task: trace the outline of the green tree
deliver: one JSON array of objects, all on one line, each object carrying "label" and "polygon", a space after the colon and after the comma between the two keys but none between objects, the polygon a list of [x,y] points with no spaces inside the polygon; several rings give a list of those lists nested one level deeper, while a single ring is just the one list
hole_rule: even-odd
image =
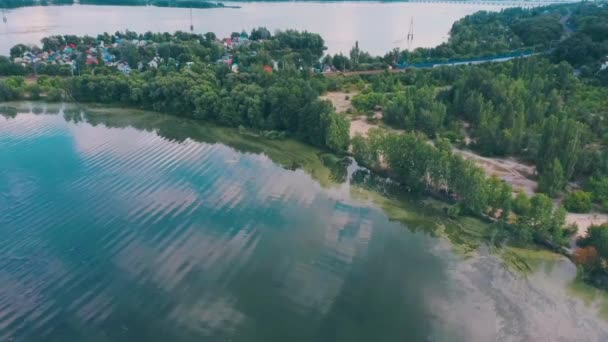
[{"label": "green tree", "polygon": [[265,40],[270,39],[272,35],[271,34],[269,30],[265,27],[258,27],[260,28],[256,28],[252,29],[249,39],[254,41],[261,40]]},{"label": "green tree", "polygon": [[328,121],[325,141],[325,145],[331,150],[337,152],[345,152],[348,148],[350,140],[349,136],[350,122],[348,119],[343,116],[339,115],[335,113],[330,113],[326,120]]},{"label": "green tree", "polygon": [[549,166],[539,177],[538,187],[540,191],[552,197],[556,197],[565,185],[566,181],[564,174],[564,171],[558,159],[554,159],[552,163]]},{"label": "green tree", "polygon": [[564,245],[567,241],[564,229],[566,211],[562,208],[554,208],[553,204],[550,198],[542,194],[537,194],[530,199],[530,209],[527,214],[519,215],[517,219],[517,224],[518,228],[529,232],[537,242],[547,243],[555,246]]},{"label": "green tree", "polygon": [[508,218],[511,208],[512,187],[510,185],[494,175],[485,182],[486,191],[488,199],[489,212],[490,216],[496,216],[500,211],[500,218]]},{"label": "green tree", "polygon": [[514,213],[518,215],[526,215],[530,212],[531,208],[530,198],[529,197],[526,193],[522,191],[518,191],[517,194],[513,200],[512,206],[513,208]]},{"label": "green tree", "polygon": [[592,226],[588,228],[587,232],[587,236],[581,240],[579,244],[582,246],[591,246],[595,247],[600,255],[604,258],[608,258],[608,226],[604,225],[598,226]]},{"label": "green tree", "polygon": [[587,190],[591,192],[593,200],[597,202],[602,203],[608,199],[608,177],[603,177],[599,178],[591,177],[589,180],[587,187]]},{"label": "green tree", "polygon": [[585,213],[591,210],[591,201],[592,197],[591,193],[586,192],[578,190],[571,192],[566,196],[563,204],[565,208],[569,211],[577,213]]}]

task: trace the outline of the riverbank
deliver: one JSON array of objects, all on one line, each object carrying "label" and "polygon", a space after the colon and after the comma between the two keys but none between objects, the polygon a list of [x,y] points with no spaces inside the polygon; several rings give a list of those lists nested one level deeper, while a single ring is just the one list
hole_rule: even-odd
[{"label": "riverbank", "polygon": [[[484,157],[470,150],[465,150],[453,147],[452,151],[460,155],[466,159],[473,161],[485,171],[488,176],[496,176],[509,184],[517,191],[522,191],[531,196],[537,193],[538,184],[534,177],[536,177],[536,168],[532,165],[525,164],[513,158],[494,158]],[[367,137],[369,130],[374,129],[385,129],[378,123],[382,118],[382,112],[374,113],[374,122],[370,122],[366,116],[350,115],[354,110],[352,103],[352,98],[358,94],[358,91],[332,91],[325,94],[320,98],[332,102],[336,112],[349,117],[351,122],[350,131],[350,135],[351,139],[357,136]],[[577,227],[575,235],[572,238],[575,245],[574,240],[586,236],[587,229],[591,226],[605,224],[608,220],[608,214],[594,212],[588,213],[573,213],[569,212],[566,216],[566,225],[574,225]],[[560,199],[554,201],[556,205],[559,205]],[[396,130],[388,129],[393,132],[397,132]]]}]

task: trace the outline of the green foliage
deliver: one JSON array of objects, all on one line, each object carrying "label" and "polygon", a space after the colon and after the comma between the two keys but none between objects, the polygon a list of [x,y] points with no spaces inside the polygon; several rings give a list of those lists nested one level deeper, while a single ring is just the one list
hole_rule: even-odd
[{"label": "green foliage", "polygon": [[519,191],[516,195],[512,202],[512,208],[514,213],[521,216],[524,215],[528,215],[528,214],[531,210],[531,205],[529,196],[524,192],[523,191]]},{"label": "green foliage", "polygon": [[38,84],[34,84],[26,86],[26,91],[29,92],[31,101],[32,100],[40,100],[41,96],[42,89],[41,88]]},{"label": "green foliage", "polygon": [[[353,141],[353,152],[356,159],[363,164],[372,167],[381,167],[380,160],[384,160],[396,180],[415,191],[431,190],[441,192],[452,192],[458,196],[464,210],[476,214],[482,214],[489,210],[510,210],[506,208],[497,208],[504,203],[503,186],[487,186],[485,174],[480,168],[456,155],[451,153],[451,148],[447,142],[443,140],[438,141],[436,146],[428,144],[425,137],[411,133],[401,134],[387,134],[373,129],[369,134],[369,138],[355,137]],[[487,198],[497,194],[498,198]]]},{"label": "green foliage", "polygon": [[564,30],[562,25],[560,22],[560,15],[556,13],[554,14],[539,15],[524,19],[518,20],[511,25],[513,31],[522,41],[526,46],[545,45],[557,40],[562,36]]},{"label": "green foliage", "polygon": [[522,236],[532,237],[536,241],[549,244],[553,246],[563,245],[567,243],[567,237],[565,233],[564,227],[566,211],[562,208],[555,208],[550,198],[542,194],[537,194],[530,199],[530,207],[529,211],[518,216],[516,223],[516,229],[523,231]]},{"label": "green foliage", "polygon": [[202,119],[216,120],[224,125],[235,127],[242,126],[264,131],[274,130],[286,132],[314,145],[331,149],[341,153],[347,150],[349,139],[349,121],[335,114],[330,103],[318,100],[319,92],[312,87],[314,81],[307,81],[301,78],[300,74],[286,71],[270,74],[261,71],[248,74],[230,75],[220,79],[210,70],[203,70],[199,73],[183,70],[179,72],[169,72],[164,75],[136,74],[130,76],[118,75],[87,75],[66,79],[63,86],[75,100],[83,102],[118,103],[168,113]]},{"label": "green foliage", "polygon": [[67,97],[65,93],[66,92],[61,89],[57,88],[53,88],[48,91],[45,99],[50,102],[59,102],[67,100]]},{"label": "green foliage", "polygon": [[589,192],[591,192],[593,201],[601,203],[608,201],[608,177],[603,177],[599,178],[591,177],[586,187]]},{"label": "green foliage", "polygon": [[565,185],[565,180],[564,171],[558,159],[554,159],[552,163],[547,167],[539,177],[538,187],[540,191],[546,194],[551,197],[555,197],[558,195]]},{"label": "green foliage", "polygon": [[607,265],[608,251],[608,228],[605,224],[600,226],[592,226],[587,229],[587,235],[576,242],[580,248],[575,251],[574,260],[580,267],[582,271],[581,278],[586,282],[598,288],[608,289],[608,269]]},{"label": "green foliage", "polygon": [[327,128],[325,141],[325,145],[331,150],[338,152],[346,152],[348,148],[350,140],[349,136],[350,122],[348,119],[343,116],[339,115],[335,113],[330,113],[327,118],[328,123],[326,124]]},{"label": "green foliage", "polygon": [[31,48],[29,46],[22,44],[17,44],[10,49],[10,57],[12,58],[21,57],[25,52],[30,51],[31,51]]},{"label": "green foliage", "polygon": [[584,246],[591,246],[595,247],[600,256],[604,258],[608,258],[608,226],[604,225],[599,226],[592,226],[588,228],[587,232],[587,236],[580,240],[579,241],[579,245]]},{"label": "green foliage", "polygon": [[566,196],[563,204],[565,208],[569,211],[577,213],[585,213],[590,211],[592,203],[591,204],[592,197],[591,193],[578,190],[571,192]]},{"label": "green foliage", "polygon": [[273,38],[273,43],[275,43],[280,51],[288,51],[293,62],[297,64],[302,63],[305,65],[312,65],[322,57],[323,53],[326,49],[324,45],[324,41],[319,35],[305,31],[301,32],[293,30],[278,31]]},{"label": "green foliage", "polygon": [[554,60],[559,61],[564,60],[576,67],[589,66],[596,70],[598,69],[598,64],[608,53],[608,12],[608,8],[604,5],[587,2],[571,8],[572,14],[570,20],[567,24],[571,26],[575,32],[570,36],[559,44],[553,52],[552,56]]},{"label": "green foliage", "polygon": [[454,219],[460,216],[460,207],[457,205],[453,205],[448,208],[447,213],[450,218]]},{"label": "green foliage", "polygon": [[[541,175],[555,173],[558,160],[561,171],[561,178],[553,180],[558,191],[563,187],[564,179],[567,180],[573,176],[581,152],[581,148],[585,138],[584,125],[572,119],[559,119],[554,116],[550,116],[545,122],[539,144],[537,160],[537,166],[538,170]],[[547,187],[546,191],[551,191]]]},{"label": "green foliage", "polygon": [[398,128],[411,129],[416,129],[421,131],[432,137],[440,130],[444,123],[446,112],[446,108],[444,104],[436,100],[434,89],[429,87],[421,88],[409,88],[403,93],[398,93],[393,99],[388,102],[384,111],[384,118],[387,123]]},{"label": "green foliage", "polygon": [[12,63],[7,57],[1,56],[0,57],[0,76],[22,76],[26,74],[27,73],[27,69],[21,65],[20,64]]},{"label": "green foliage", "polygon": [[373,111],[377,106],[382,106],[384,102],[384,98],[383,94],[374,92],[369,92],[365,93],[361,93],[356,95],[352,98],[352,105],[358,110],[362,112]]},{"label": "green foliage", "polygon": [[[564,228],[565,220],[565,209],[555,208],[550,198],[542,194],[536,195],[530,198],[521,191],[513,200],[511,195],[513,191],[510,185],[495,177],[486,177],[485,172],[472,162],[452,153],[450,145],[444,140],[439,140],[433,146],[427,142],[426,137],[412,133],[395,134],[372,130],[367,139],[360,136],[353,138],[353,153],[357,161],[373,168],[386,167],[395,180],[414,191],[431,191],[445,194],[458,202],[459,211],[479,216],[500,217],[503,226],[508,228],[514,239],[525,244],[534,241],[556,247],[567,243],[567,233]],[[514,222],[509,221],[511,210],[517,215]],[[457,215],[455,208],[450,215]],[[379,160],[384,160],[384,166]]]},{"label": "green foliage", "polygon": [[513,189],[509,184],[503,181],[496,176],[492,176],[485,182],[485,186],[488,198],[489,215],[495,217],[500,213],[500,217],[507,219],[512,208],[511,207],[512,195]]},{"label": "green foliage", "polygon": [[5,101],[9,101],[18,100],[23,97],[25,85],[23,77],[10,77],[6,79],[0,80],[0,102]]},{"label": "green foliage", "polygon": [[252,29],[250,36],[249,34],[249,39],[254,41],[259,40],[266,40],[271,38],[272,36],[269,30],[265,27],[260,27]]}]

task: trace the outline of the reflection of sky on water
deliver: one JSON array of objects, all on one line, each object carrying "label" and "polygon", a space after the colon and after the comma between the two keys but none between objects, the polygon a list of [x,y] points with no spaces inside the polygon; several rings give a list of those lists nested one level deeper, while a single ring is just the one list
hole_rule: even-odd
[{"label": "reflection of sky on water", "polygon": [[[155,134],[130,128],[110,129],[85,123],[57,123],[63,116],[24,114],[3,123],[0,130],[13,132],[0,140],[0,145],[10,141],[14,150],[6,151],[0,160],[12,160],[11,172],[34,175],[31,191],[14,194],[18,215],[8,221],[8,227],[23,227],[11,232],[23,238],[7,242],[3,250],[13,256],[27,255],[16,261],[17,267],[0,267],[4,296],[1,304],[8,311],[0,321],[9,336],[52,333],[56,324],[66,319],[74,320],[88,332],[118,320],[129,330],[153,314],[161,325],[174,324],[189,334],[220,335],[259,326],[261,300],[280,310],[295,323],[296,316],[314,321],[332,313],[357,255],[363,256],[374,230],[368,207],[338,202],[302,171],[287,171],[273,164],[266,156],[248,153],[243,154],[221,144],[203,144],[187,139],[180,143],[168,141]],[[57,265],[44,264],[44,272],[32,272],[32,262],[26,251],[44,250],[39,258]],[[16,153],[22,147],[28,132],[40,132],[25,154]],[[23,302],[14,294],[24,291],[32,294]],[[19,186],[20,180],[14,180],[5,193]],[[141,317],[122,314],[137,309]],[[34,155],[40,168],[29,164]],[[159,311],[150,311],[150,305],[160,307]],[[29,321],[35,317],[38,323],[32,326]],[[338,189],[336,193],[344,197],[344,190]]]},{"label": "reflection of sky on water", "polygon": [[[328,3],[307,2],[253,3],[238,3],[241,9],[193,9],[193,23],[196,32],[215,32],[221,37],[228,36],[232,31],[250,30],[255,27],[265,26],[272,30],[281,29],[300,29],[322,34],[331,53],[347,53],[358,39],[362,50],[377,54],[383,54],[395,47],[406,48],[404,39],[407,34],[411,16],[415,21],[415,38],[412,47],[425,47],[434,46],[444,41],[453,22],[466,15],[479,10],[501,10],[499,6],[471,4],[347,2]],[[10,48],[17,43],[39,44],[40,39],[48,35],[63,34],[86,34],[94,36],[100,33],[129,30],[138,32],[153,31],[188,31],[190,23],[189,9],[148,7],[110,6],[74,6],[29,7],[12,10],[7,15],[8,21],[0,31],[0,53],[7,54]]]}]

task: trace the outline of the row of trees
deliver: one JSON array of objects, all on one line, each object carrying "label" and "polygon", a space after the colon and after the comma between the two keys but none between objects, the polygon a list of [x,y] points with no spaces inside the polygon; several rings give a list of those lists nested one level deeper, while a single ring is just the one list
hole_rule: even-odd
[{"label": "row of trees", "polygon": [[271,74],[262,71],[245,74],[228,74],[228,70],[216,69],[189,70],[154,76],[150,74],[126,76],[116,75],[81,76],[65,80],[62,86],[71,97],[79,102],[116,103],[201,119],[216,121],[224,125],[235,127],[241,126],[258,130],[273,130],[286,132],[316,146],[325,147],[338,152],[345,152],[349,143],[349,121],[335,113],[330,103],[318,99],[319,89],[309,75],[293,71],[288,71]]},{"label": "row of trees", "polygon": [[411,190],[416,192],[429,191],[442,194],[457,202],[456,211],[498,220],[501,225],[517,242],[526,243],[536,242],[556,247],[566,244],[571,232],[564,227],[565,211],[561,208],[555,208],[551,199],[541,193],[529,199],[523,192],[512,198],[513,190],[510,185],[495,177],[488,178],[483,170],[472,162],[454,153],[448,141],[444,139],[436,139],[432,145],[425,135],[413,133],[395,134],[377,130],[371,130],[367,139],[360,136],[355,137],[352,142],[353,153],[358,162],[373,169],[386,169],[394,179]]}]

